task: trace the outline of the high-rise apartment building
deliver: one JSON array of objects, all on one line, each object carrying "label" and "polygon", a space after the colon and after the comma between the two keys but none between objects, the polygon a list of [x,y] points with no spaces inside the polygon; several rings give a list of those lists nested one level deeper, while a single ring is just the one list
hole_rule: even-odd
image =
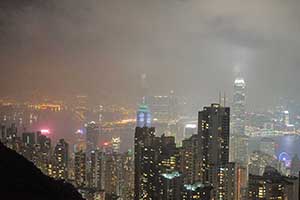
[{"label": "high-rise apartment building", "polygon": [[75,152],[74,169],[75,183],[77,187],[82,187],[86,186],[87,182],[87,177],[86,170],[87,172],[86,163],[86,153],[82,151],[77,151],[79,152]]},{"label": "high-rise apartment building", "polygon": [[278,199],[287,200],[294,200],[299,199],[299,182],[298,178],[292,177],[287,177],[283,176],[275,169],[271,167],[266,167],[264,174],[262,176],[254,175],[249,174],[249,182],[248,199],[251,200],[280,200]]},{"label": "high-rise apartment building", "polygon": [[135,136],[134,146],[135,152],[134,157],[135,163],[135,167],[134,200],[149,199],[153,199],[151,200],[157,199],[157,195],[158,195],[155,183],[157,182],[156,179],[158,178],[156,156],[156,150],[157,146],[155,144],[156,140],[154,134],[156,129],[147,127],[139,128],[141,127],[136,127]]},{"label": "high-rise apartment building", "polygon": [[60,179],[64,179],[67,180],[68,178],[69,157],[69,145],[64,139],[60,139],[56,146],[55,145],[54,154],[53,165],[55,169],[54,169],[56,172],[56,178]]},{"label": "high-rise apartment building", "polygon": [[90,159],[90,163],[88,177],[88,183],[89,187],[95,189],[99,190],[104,188],[104,153],[98,150],[95,150],[91,152]]},{"label": "high-rise apartment building", "polygon": [[87,156],[90,156],[91,151],[96,150],[98,145],[99,129],[97,125],[94,121],[93,121],[86,124],[86,150]]},{"label": "high-rise apartment building", "polygon": [[182,146],[180,149],[180,172],[181,172],[183,176],[183,180],[184,184],[193,184],[200,180],[200,165],[201,161],[200,152],[200,142],[199,135],[194,135],[189,138],[182,141]]},{"label": "high-rise apartment building", "polygon": [[219,104],[213,104],[209,107],[205,107],[202,111],[199,112],[198,119],[198,132],[200,151],[199,158],[200,156],[200,181],[206,183],[206,182],[210,183],[213,187],[213,195],[215,199],[220,200],[230,200],[235,199],[235,164],[229,162],[229,149],[230,127],[230,107],[224,107]]}]

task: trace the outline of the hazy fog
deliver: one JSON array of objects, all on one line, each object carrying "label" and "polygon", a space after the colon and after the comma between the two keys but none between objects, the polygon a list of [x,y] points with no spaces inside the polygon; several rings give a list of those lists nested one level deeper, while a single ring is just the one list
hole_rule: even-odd
[{"label": "hazy fog", "polygon": [[18,94],[27,95],[35,91],[52,96],[66,94],[86,93],[96,98],[115,101],[134,102],[140,93],[140,75],[146,72],[151,94],[162,94],[174,89],[177,94],[188,96],[200,105],[216,99],[219,91],[225,91],[230,95],[235,74],[238,69],[245,78],[248,86],[248,104],[253,107],[265,105],[282,95],[300,99],[300,55],[300,0],[251,0],[245,1],[235,0],[73,0],[0,0],[0,82],[1,96]]}]

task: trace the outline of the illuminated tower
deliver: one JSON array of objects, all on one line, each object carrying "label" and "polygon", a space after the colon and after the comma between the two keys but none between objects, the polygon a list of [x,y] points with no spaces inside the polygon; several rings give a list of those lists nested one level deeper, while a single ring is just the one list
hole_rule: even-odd
[{"label": "illuminated tower", "polygon": [[140,200],[155,199],[156,192],[154,183],[157,175],[157,167],[155,161],[154,163],[156,153],[155,150],[156,149],[154,145],[155,141],[155,129],[146,127],[140,128],[142,127],[136,127],[135,134],[134,148],[135,148],[134,160],[135,164],[134,193],[134,200]]},{"label": "illuminated tower", "polygon": [[96,151],[92,151],[91,154],[90,169],[88,173],[89,175],[89,180],[88,180],[90,189],[91,188],[98,189],[103,189],[104,187],[103,181],[104,173],[103,175],[104,158],[104,154],[98,150],[94,150]]},{"label": "illuminated tower", "polygon": [[234,94],[233,98],[232,115],[232,119],[233,127],[232,125],[233,130],[232,131],[232,135],[245,135],[245,109],[246,101],[245,103],[246,97],[245,93],[246,87],[246,86],[245,82],[243,78],[237,78],[234,83]]},{"label": "illuminated tower", "polygon": [[213,104],[209,107],[205,107],[202,111],[199,112],[198,119],[198,133],[200,138],[200,142],[202,161],[202,166],[204,174],[203,177],[205,181],[208,177],[208,174],[206,174],[206,169],[210,166],[214,166],[226,164],[229,162],[229,131],[230,113],[230,109],[227,107],[223,107],[218,104]]},{"label": "illuminated tower", "polygon": [[246,103],[246,86],[245,82],[243,78],[237,78],[234,83],[234,92],[232,110],[232,117],[231,115],[232,123],[232,128],[230,142],[230,161],[238,163],[243,164],[246,166],[248,163],[248,138],[245,133],[245,123],[246,113],[245,109]]},{"label": "illuminated tower", "polygon": [[86,148],[87,146],[86,152],[88,156],[90,155],[91,151],[96,150],[98,142],[99,130],[99,129],[95,122],[93,121],[87,124],[86,125]]},{"label": "illuminated tower", "polygon": [[82,151],[80,151],[75,153],[75,165],[74,167],[75,183],[77,187],[82,187],[86,186],[86,154]]},{"label": "illuminated tower", "polygon": [[230,107],[224,107],[219,104],[213,104],[209,107],[205,107],[198,115],[198,133],[200,144],[199,143],[200,151],[199,149],[200,167],[200,181],[211,183],[214,189],[213,190],[214,199],[219,200],[233,200],[236,194],[235,189],[235,163],[229,163],[229,147],[230,125]]},{"label": "illuminated tower", "polygon": [[143,128],[144,127],[151,127],[151,114],[149,109],[147,105],[144,104],[140,106],[138,111],[137,114],[137,127]]},{"label": "illuminated tower", "polygon": [[120,137],[112,137],[111,143],[112,145],[112,149],[114,153],[120,153],[120,145],[121,141]]},{"label": "illuminated tower", "polygon": [[61,179],[65,179],[65,181],[68,177],[68,164],[69,156],[68,158],[69,150],[69,146],[67,142],[63,139],[60,139],[56,146],[54,150],[54,163],[56,174],[56,178]]}]

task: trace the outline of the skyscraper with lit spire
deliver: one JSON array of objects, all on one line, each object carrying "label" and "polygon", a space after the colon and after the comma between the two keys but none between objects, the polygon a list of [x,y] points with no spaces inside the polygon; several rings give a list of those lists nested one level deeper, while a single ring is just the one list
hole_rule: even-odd
[{"label": "skyscraper with lit spire", "polygon": [[137,127],[143,128],[144,127],[151,127],[151,114],[149,108],[146,104],[141,104],[137,112]]},{"label": "skyscraper with lit spire", "polygon": [[246,84],[243,78],[237,78],[234,83],[234,94],[233,98],[232,115],[232,135],[245,135],[245,117],[246,97]]},{"label": "skyscraper with lit spire", "polygon": [[232,123],[231,133],[230,146],[230,160],[233,162],[241,164],[246,166],[248,163],[248,138],[245,133],[245,129],[246,107],[246,84],[244,79],[239,77],[235,79],[234,86],[234,90],[232,110],[232,117],[231,115]]}]

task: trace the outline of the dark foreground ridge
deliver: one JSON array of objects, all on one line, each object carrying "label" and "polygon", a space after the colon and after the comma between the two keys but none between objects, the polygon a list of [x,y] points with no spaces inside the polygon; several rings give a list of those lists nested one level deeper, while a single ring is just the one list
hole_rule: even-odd
[{"label": "dark foreground ridge", "polygon": [[30,162],[22,156],[18,154],[14,151],[6,147],[0,142],[0,200],[18,200],[22,199],[29,200],[84,200],[74,187],[71,184],[60,181],[55,180],[45,175]]}]

